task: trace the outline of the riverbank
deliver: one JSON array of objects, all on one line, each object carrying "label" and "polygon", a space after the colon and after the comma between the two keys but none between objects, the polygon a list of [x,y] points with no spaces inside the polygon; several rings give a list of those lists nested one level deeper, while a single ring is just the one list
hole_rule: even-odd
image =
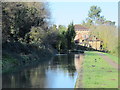
[{"label": "riverbank", "polygon": [[21,68],[26,66],[30,66],[29,65],[34,63],[43,61],[49,59],[57,53],[57,51],[49,45],[44,46],[46,45],[44,45],[42,48],[38,45],[28,44],[24,44],[17,42],[15,43],[7,43],[3,45],[2,58],[2,73],[6,73],[14,71],[16,71],[17,68]]},{"label": "riverbank", "polygon": [[[93,52],[88,51],[84,53],[86,54],[85,55],[83,63],[83,73],[82,77],[83,75],[82,80],[82,88],[118,88],[118,70],[111,65],[107,62],[105,61],[107,60],[103,60],[105,59],[96,53],[99,53],[95,51]],[[79,79],[81,78],[80,74],[77,75],[79,75],[78,78]],[[76,84],[79,85],[81,84]],[[79,87],[78,85],[77,87]]]},{"label": "riverbank", "polygon": [[83,81],[82,83],[83,75],[83,66],[78,73],[78,76],[75,84],[75,88],[83,88]]},{"label": "riverbank", "polygon": [[120,64],[120,62],[118,62],[118,58],[119,60],[118,56],[112,55],[108,53],[102,53],[112,59],[115,63]]}]

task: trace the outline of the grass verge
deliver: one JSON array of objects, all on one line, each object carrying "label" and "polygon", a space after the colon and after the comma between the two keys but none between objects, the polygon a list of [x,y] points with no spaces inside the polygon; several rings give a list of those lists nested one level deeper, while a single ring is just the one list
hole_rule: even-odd
[{"label": "grass verge", "polygon": [[118,64],[119,63],[120,64],[118,61],[118,57],[110,54],[108,53],[104,53],[102,54],[106,55],[114,61],[114,62]]},{"label": "grass verge", "polygon": [[83,66],[84,69],[83,74],[83,87],[86,88],[117,88],[118,86],[118,70],[113,68],[112,66],[107,63],[104,59],[95,52],[91,52],[87,51],[89,52],[85,52],[85,56]]}]

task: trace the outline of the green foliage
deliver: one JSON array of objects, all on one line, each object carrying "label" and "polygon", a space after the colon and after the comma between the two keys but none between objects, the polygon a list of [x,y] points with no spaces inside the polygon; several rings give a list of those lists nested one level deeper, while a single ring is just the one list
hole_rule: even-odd
[{"label": "green foliage", "polygon": [[68,27],[68,29],[66,33],[67,43],[68,49],[72,49],[72,48],[74,44],[74,42],[75,32],[73,23],[71,23]]},{"label": "green foliage", "polygon": [[47,38],[50,40],[48,42],[56,49],[59,51],[64,50],[68,47],[67,46],[66,41],[67,43],[66,38],[66,32],[67,30],[65,26],[59,25],[57,29],[57,25],[53,25],[52,27],[51,25],[49,32],[48,30]]},{"label": "green foliage", "polygon": [[95,23],[98,23],[96,24],[100,25],[105,23],[105,19],[104,16],[99,16],[101,17],[98,17]]},{"label": "green foliage", "polygon": [[103,41],[102,46],[103,46],[103,50],[104,50],[116,55],[118,54],[118,47],[119,49],[118,42],[118,35],[117,31],[118,33],[116,26],[115,27],[115,22],[109,21],[111,20],[106,20],[103,15],[102,17],[100,14],[102,10],[101,11],[100,7],[95,6],[91,6],[89,11],[88,18],[81,24],[83,25],[89,28],[90,28],[91,32],[90,35],[94,35],[95,36],[101,40]]},{"label": "green foliage", "polygon": [[29,43],[43,43],[44,39],[46,35],[45,31],[40,27],[32,27],[30,32],[26,35],[26,41],[29,41]]},{"label": "green foliage", "polygon": [[85,20],[82,24],[87,27],[89,28],[94,25],[104,25],[102,24],[106,25],[115,26],[115,22],[110,21],[105,19],[105,17],[100,15],[100,14],[102,11],[100,7],[95,6],[91,6],[89,12],[88,10],[89,14],[88,12],[88,17],[86,18],[86,22]]},{"label": "green foliage", "polygon": [[115,26],[115,22],[113,22],[108,20],[104,22],[106,25]]},{"label": "green foliage", "polygon": [[[54,48],[55,48],[59,51],[63,51],[68,49],[72,49],[74,46],[74,39],[75,35],[74,26],[72,22],[68,27],[68,29],[64,26],[63,25],[59,25],[57,29],[57,27],[58,26],[54,25],[52,27],[51,26],[49,31],[48,34],[49,34],[48,37],[50,41],[50,42]],[[51,37],[51,41],[50,39]]]},{"label": "green foliage", "polygon": [[83,21],[82,25],[89,28],[92,26],[93,26],[93,21],[91,19],[87,19],[85,23],[85,21]]},{"label": "green foliage", "polygon": [[98,18],[100,15],[101,11],[100,7],[95,6],[91,6],[90,9],[88,16],[92,19]]},{"label": "green foliage", "polygon": [[57,31],[57,25],[54,25],[50,28],[55,31],[56,29]]},{"label": "green foliage", "polygon": [[3,18],[2,16],[3,26],[3,41],[18,41],[20,38],[20,40],[25,38],[26,34],[27,34],[31,31],[31,27],[38,27],[38,26],[42,28],[44,30],[46,30],[48,26],[47,24],[47,20],[49,16],[47,12],[48,12],[44,5],[44,3],[40,2],[41,3],[29,2],[31,3],[27,2],[3,2],[2,5],[2,10]]},{"label": "green foliage", "polygon": [[7,63],[5,62],[10,63],[18,64],[17,60],[14,58],[8,55],[4,54],[3,53],[3,58],[4,58],[2,62],[4,63],[2,64],[6,64]]},{"label": "green foliage", "polygon": [[57,44],[59,41],[59,32],[57,26],[58,25],[52,25],[47,32],[46,38],[45,38],[47,42],[51,45],[56,49],[58,48],[57,45]]},{"label": "green foliage", "polygon": [[4,73],[5,72],[12,71],[12,70],[14,66],[18,66],[19,64],[18,60],[7,54],[3,54],[2,57],[2,72]]},{"label": "green foliage", "polygon": [[90,19],[93,23],[94,22],[95,25],[95,22],[99,20],[101,18],[102,19],[100,15],[101,11],[100,7],[95,6],[91,6],[90,9],[88,16],[89,20],[88,19],[88,23]]},{"label": "green foliage", "polygon": [[60,40],[59,38],[58,48],[59,50],[63,50],[67,49],[67,43],[66,34],[67,30],[66,27],[65,27],[61,25],[60,24],[58,28],[59,32],[59,36]]},{"label": "green foliage", "polygon": [[118,37],[117,32],[118,32],[116,27],[114,26],[98,25],[100,26],[93,27],[91,28],[92,32],[91,30],[91,35],[95,35],[97,37],[101,40],[103,41],[103,49],[108,51],[113,54],[116,54],[117,56],[118,48]]}]

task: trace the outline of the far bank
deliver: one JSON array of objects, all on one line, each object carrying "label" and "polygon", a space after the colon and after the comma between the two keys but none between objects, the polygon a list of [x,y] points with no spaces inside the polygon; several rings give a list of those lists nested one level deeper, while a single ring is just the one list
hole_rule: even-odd
[{"label": "far bank", "polygon": [[8,43],[4,43],[2,49],[3,47],[2,56],[2,72],[4,73],[9,72],[16,71],[16,68],[21,68],[26,66],[30,66],[28,65],[36,63],[39,62],[41,62],[48,59],[52,58],[52,56],[54,56],[57,52],[58,54],[57,50],[55,50],[52,46],[48,45],[43,45],[41,48],[39,45],[33,44],[24,44],[17,42],[6,42]]}]

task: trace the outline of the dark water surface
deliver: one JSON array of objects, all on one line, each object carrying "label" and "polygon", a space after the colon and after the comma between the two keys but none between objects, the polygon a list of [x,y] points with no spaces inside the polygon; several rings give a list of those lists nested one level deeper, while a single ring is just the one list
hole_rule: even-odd
[{"label": "dark water surface", "polygon": [[52,59],[48,60],[37,65],[32,66],[28,68],[26,68],[18,72],[9,74],[4,74],[2,77],[3,84],[2,82],[3,89],[4,88],[74,88],[76,81],[77,77],[77,73],[79,70],[81,66],[81,62],[83,58],[83,55],[81,54],[61,54],[54,56]]}]

